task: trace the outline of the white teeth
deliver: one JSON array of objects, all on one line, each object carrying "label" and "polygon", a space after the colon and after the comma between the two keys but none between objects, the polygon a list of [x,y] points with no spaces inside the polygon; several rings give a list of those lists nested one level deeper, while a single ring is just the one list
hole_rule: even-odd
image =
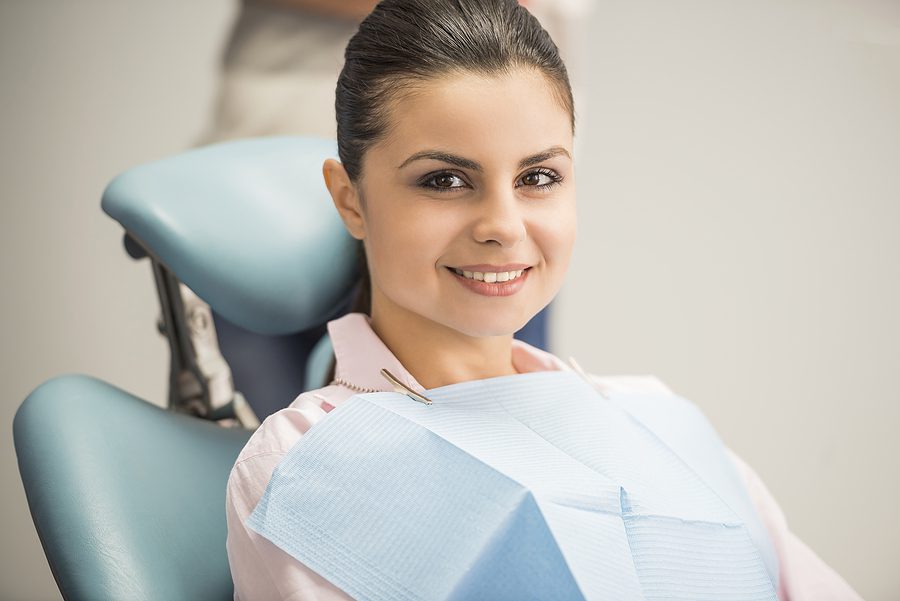
[{"label": "white teeth", "polygon": [[479,281],[483,281],[487,283],[500,283],[510,281],[522,276],[525,270],[521,270],[504,272],[477,272],[465,271],[455,268],[454,272],[468,279],[473,279]]}]

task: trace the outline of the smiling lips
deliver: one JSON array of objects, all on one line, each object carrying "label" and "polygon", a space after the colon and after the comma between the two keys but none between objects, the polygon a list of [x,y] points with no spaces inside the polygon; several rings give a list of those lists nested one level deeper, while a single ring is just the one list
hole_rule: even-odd
[{"label": "smiling lips", "polygon": [[479,264],[477,265],[466,265],[452,268],[448,268],[462,284],[472,291],[485,296],[508,296],[516,293],[524,284],[531,266],[524,264],[517,264],[497,265]]},{"label": "smiling lips", "polygon": [[523,274],[524,270],[492,272],[470,271],[457,269],[453,269],[457,275],[461,275],[468,279],[472,279],[489,283],[501,282],[506,282],[515,279]]}]

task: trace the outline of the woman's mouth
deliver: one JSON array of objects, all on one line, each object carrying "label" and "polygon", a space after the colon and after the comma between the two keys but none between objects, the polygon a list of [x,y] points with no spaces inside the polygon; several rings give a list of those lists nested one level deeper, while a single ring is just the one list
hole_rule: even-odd
[{"label": "woman's mouth", "polygon": [[485,266],[479,270],[447,267],[448,271],[454,275],[458,281],[472,291],[485,296],[508,296],[516,293],[522,288],[531,268],[527,266],[511,266],[516,268],[503,267],[500,269],[490,270]]},{"label": "woman's mouth", "polygon": [[453,268],[455,273],[469,279],[473,279],[477,281],[483,281],[487,283],[501,283],[513,280],[523,275],[525,270],[521,269],[512,271],[503,271],[497,272],[465,271],[458,268]]}]

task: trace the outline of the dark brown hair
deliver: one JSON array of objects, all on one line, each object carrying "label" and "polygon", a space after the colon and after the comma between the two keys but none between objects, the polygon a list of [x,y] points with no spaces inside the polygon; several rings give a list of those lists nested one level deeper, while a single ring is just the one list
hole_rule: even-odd
[{"label": "dark brown hair", "polygon": [[[362,162],[366,151],[389,132],[389,111],[393,103],[429,80],[455,72],[468,72],[486,75],[504,74],[516,68],[533,68],[546,75],[558,100],[571,116],[573,133],[575,124],[574,104],[567,72],[556,46],[536,18],[515,0],[382,0],[362,22],[345,49],[345,62],[337,82],[335,103],[339,157],[352,182],[358,183],[362,173]],[[361,280],[353,310],[370,314],[370,283],[364,252],[361,256]]]}]

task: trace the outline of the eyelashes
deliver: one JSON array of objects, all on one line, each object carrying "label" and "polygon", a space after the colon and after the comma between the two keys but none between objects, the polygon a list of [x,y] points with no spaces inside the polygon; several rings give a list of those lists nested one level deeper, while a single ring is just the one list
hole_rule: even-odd
[{"label": "eyelashes", "polygon": [[563,176],[550,169],[544,168],[537,168],[526,173],[519,179],[521,180],[530,177],[536,177],[540,180],[541,176],[545,176],[549,181],[542,184],[524,184],[528,187],[535,187],[539,189],[546,189],[554,186],[558,184],[563,180]]},{"label": "eyelashes", "polygon": [[[417,186],[429,190],[443,193],[461,189],[469,186],[461,175],[455,172],[446,170],[432,173],[427,175],[418,181]],[[544,183],[530,183],[518,185],[516,187],[533,188],[544,191],[558,185],[563,181],[564,177],[553,170],[545,168],[536,168],[527,172],[520,177],[517,182],[528,179],[535,181],[545,180]],[[455,180],[463,185],[452,185]],[[450,183],[451,185],[444,185],[437,182]]]}]

